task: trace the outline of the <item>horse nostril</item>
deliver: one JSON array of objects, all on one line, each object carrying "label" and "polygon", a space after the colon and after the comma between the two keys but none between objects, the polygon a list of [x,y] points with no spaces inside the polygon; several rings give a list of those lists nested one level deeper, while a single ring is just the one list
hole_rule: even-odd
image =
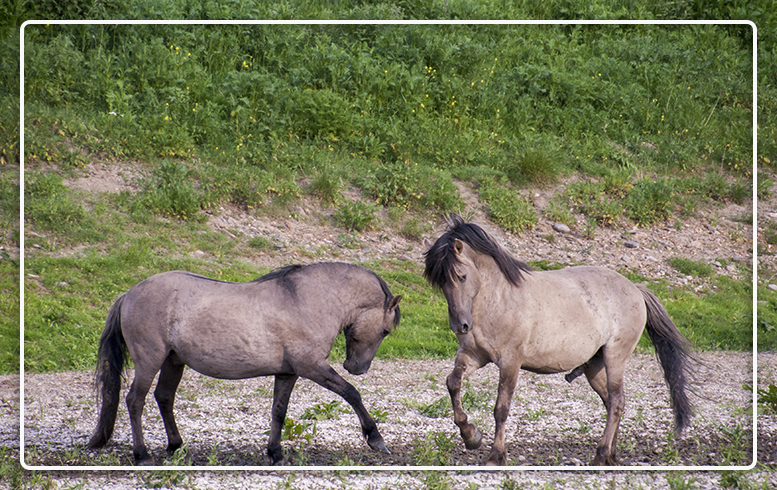
[{"label": "horse nostril", "polygon": [[463,323],[461,328],[463,333],[467,333],[470,329],[470,325],[466,323]]}]

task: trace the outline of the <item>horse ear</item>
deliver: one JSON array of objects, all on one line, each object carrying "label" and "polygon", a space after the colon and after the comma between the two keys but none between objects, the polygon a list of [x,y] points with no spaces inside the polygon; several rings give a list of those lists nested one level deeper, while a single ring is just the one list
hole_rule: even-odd
[{"label": "horse ear", "polygon": [[428,238],[424,238],[423,243],[423,245],[426,251],[428,251],[433,245],[433,244]]},{"label": "horse ear", "polygon": [[454,250],[456,254],[456,255],[460,255],[463,253],[464,249],[464,244],[461,240],[457,239],[455,239],[454,244]]},{"label": "horse ear", "polygon": [[391,310],[397,307],[402,298],[402,295],[398,295],[393,297],[391,301],[389,306],[389,310]]}]

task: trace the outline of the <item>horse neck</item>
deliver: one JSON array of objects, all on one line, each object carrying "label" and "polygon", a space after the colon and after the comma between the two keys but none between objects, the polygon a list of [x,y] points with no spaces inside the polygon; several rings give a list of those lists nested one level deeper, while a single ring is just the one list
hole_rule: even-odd
[{"label": "horse neck", "polygon": [[480,290],[473,303],[473,308],[475,308],[476,304],[488,309],[492,308],[494,304],[501,302],[502,298],[512,295],[515,291],[515,286],[509,282],[495,261],[491,256],[483,254],[478,254],[473,260],[479,272],[481,283]]},{"label": "horse neck", "polygon": [[320,302],[330,306],[329,310],[341,329],[354,322],[359,313],[367,309],[383,305],[384,295],[382,291],[370,276],[358,273],[358,271],[350,272],[336,275],[337,279],[331,282],[326,288],[322,288],[316,291]]}]

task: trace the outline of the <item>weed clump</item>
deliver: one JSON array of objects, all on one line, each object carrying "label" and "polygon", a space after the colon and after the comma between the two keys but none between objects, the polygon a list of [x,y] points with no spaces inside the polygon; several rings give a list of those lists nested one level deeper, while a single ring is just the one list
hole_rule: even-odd
[{"label": "weed clump", "polygon": [[362,231],[373,226],[377,219],[376,213],[379,207],[373,203],[364,203],[356,201],[345,201],[335,212],[333,216],[338,225],[353,231]]},{"label": "weed clump", "polygon": [[200,209],[200,203],[202,195],[193,185],[189,177],[189,169],[184,165],[167,160],[163,160],[159,167],[153,171],[151,176],[146,177],[140,181],[141,189],[133,203],[134,212],[145,210],[154,213],[186,220],[195,219]]},{"label": "weed clump", "polygon": [[506,230],[516,234],[534,227],[538,221],[532,205],[528,200],[520,198],[514,190],[502,186],[491,180],[486,180],[481,185],[480,192],[481,198],[488,204],[489,217],[496,223]]}]

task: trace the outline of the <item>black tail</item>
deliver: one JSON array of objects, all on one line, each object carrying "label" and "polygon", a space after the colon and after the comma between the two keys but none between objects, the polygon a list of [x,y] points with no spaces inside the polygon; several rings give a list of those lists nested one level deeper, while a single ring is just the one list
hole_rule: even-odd
[{"label": "black tail", "polygon": [[679,434],[690,424],[691,412],[691,406],[686,393],[687,375],[690,376],[690,364],[691,358],[689,353],[690,343],[679,331],[670,318],[666,310],[655,295],[646,288],[638,286],[644,297],[647,309],[647,318],[646,329],[654,346],[670,391],[670,396],[675,418],[675,430]]},{"label": "black tail", "polygon": [[124,294],[118,298],[109,311],[104,330],[101,337],[98,350],[98,361],[95,378],[95,383],[100,392],[102,403],[98,424],[94,434],[89,442],[88,447],[93,449],[103,447],[112,436],[117,415],[123,371],[128,359],[127,347],[121,331],[121,309],[124,298]]}]

